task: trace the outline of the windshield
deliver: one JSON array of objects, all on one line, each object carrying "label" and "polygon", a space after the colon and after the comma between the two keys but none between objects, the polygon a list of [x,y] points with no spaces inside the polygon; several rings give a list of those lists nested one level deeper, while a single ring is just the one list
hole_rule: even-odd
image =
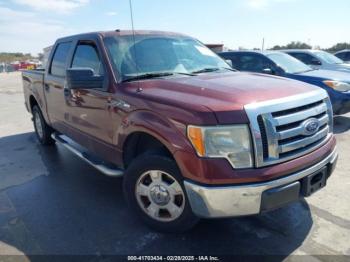
[{"label": "windshield", "polygon": [[112,61],[114,71],[124,80],[130,79],[141,75],[162,74],[166,73],[175,74],[190,74],[202,72],[211,72],[226,68],[230,68],[228,64],[209,49],[196,40],[191,38],[175,36],[177,37],[160,36],[140,35],[135,35],[135,43],[132,35],[130,36],[120,36],[106,37],[104,40],[107,50]]},{"label": "windshield", "polygon": [[334,64],[339,64],[343,63],[343,61],[335,56],[329,53],[322,51],[316,51],[318,52],[314,52],[315,56],[322,60],[326,61],[327,63]]},{"label": "windshield", "polygon": [[285,71],[286,73],[290,73],[292,74],[304,72],[313,70],[308,66],[301,62],[295,58],[287,54],[283,53],[276,53],[278,52],[274,53],[267,54],[268,59],[269,58]]}]

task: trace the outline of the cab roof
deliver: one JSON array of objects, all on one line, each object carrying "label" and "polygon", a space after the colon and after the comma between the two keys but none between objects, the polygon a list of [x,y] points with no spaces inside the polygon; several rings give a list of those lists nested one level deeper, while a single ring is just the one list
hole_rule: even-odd
[{"label": "cab roof", "polygon": [[116,29],[118,30],[110,31],[100,31],[85,33],[78,34],[64,37],[58,39],[57,41],[64,41],[83,38],[86,37],[90,37],[88,38],[95,37],[102,37],[102,38],[110,36],[126,36],[136,34],[134,35],[139,35],[160,36],[167,36],[174,37],[178,36],[179,37],[187,37],[189,36],[183,34],[172,32],[163,31],[147,30],[134,30],[136,31],[128,30],[122,30]]}]

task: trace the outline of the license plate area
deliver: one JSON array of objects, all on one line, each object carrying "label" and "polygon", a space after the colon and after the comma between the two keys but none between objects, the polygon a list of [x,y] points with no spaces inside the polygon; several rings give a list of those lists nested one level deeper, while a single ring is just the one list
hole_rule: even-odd
[{"label": "license plate area", "polygon": [[304,197],[308,197],[322,188],[326,186],[327,178],[327,166],[317,172],[306,177],[301,180],[301,192]]}]

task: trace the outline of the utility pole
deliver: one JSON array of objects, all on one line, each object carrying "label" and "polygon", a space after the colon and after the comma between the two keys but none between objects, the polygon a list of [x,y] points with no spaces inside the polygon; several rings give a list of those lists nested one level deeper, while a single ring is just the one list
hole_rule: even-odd
[{"label": "utility pole", "polygon": [[261,51],[264,51],[265,39],[263,37],[262,42],[262,46]]}]

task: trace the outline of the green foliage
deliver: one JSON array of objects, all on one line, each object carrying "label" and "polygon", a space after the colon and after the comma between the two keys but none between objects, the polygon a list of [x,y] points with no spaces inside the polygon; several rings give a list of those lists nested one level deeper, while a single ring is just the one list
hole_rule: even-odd
[{"label": "green foliage", "polygon": [[345,49],[350,49],[350,43],[338,43],[333,46],[327,49],[324,50],[330,52],[334,53]]},{"label": "green foliage", "polygon": [[24,61],[29,59],[33,59],[33,58],[30,53],[26,53],[26,54],[18,52],[14,53],[12,53],[0,52],[0,63],[4,62],[8,63],[16,61]]},{"label": "green foliage", "polygon": [[305,43],[297,41],[292,41],[292,42],[284,46],[281,46],[277,45],[271,48],[270,50],[274,50],[289,49],[309,49],[313,48],[309,45]]}]

